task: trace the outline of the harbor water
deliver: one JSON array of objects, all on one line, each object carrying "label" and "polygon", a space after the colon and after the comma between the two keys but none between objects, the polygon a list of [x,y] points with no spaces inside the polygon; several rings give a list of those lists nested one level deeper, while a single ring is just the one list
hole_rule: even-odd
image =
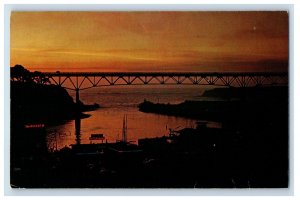
[{"label": "harbor water", "polygon": [[[86,104],[99,104],[101,108],[86,113],[92,116],[80,120],[77,124],[80,123],[80,134],[75,128],[75,120],[71,120],[65,121],[58,125],[47,126],[47,135],[48,149],[53,150],[60,149],[66,146],[68,147],[72,144],[79,143],[85,144],[90,143],[89,138],[91,134],[99,133],[104,134],[106,142],[114,142],[122,138],[123,116],[126,114],[128,118],[128,132],[127,139],[133,143],[137,143],[138,139],[160,137],[169,134],[170,129],[177,130],[184,128],[192,128],[196,126],[196,120],[179,117],[154,114],[152,113],[143,113],[138,110],[138,104],[146,100],[156,103],[168,103],[175,104],[183,102],[186,100],[201,100],[201,96],[207,88],[199,86],[163,86],[159,85],[155,86],[127,86],[101,87],[80,91],[80,100]],[[213,122],[208,122],[208,126],[216,127],[220,124]],[[68,91],[71,96],[75,99],[75,92]]]}]

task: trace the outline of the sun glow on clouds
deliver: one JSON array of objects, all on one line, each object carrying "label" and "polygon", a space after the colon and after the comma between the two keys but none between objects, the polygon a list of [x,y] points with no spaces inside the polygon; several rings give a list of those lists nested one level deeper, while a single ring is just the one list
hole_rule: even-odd
[{"label": "sun glow on clouds", "polygon": [[50,71],[79,71],[194,71],[276,71],[286,71],[288,60],[288,14],[284,12],[13,12],[11,16],[11,65],[20,64],[31,70]]}]

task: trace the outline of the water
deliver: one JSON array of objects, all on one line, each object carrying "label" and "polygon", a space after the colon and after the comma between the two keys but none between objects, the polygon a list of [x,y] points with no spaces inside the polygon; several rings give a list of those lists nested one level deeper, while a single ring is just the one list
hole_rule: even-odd
[{"label": "water", "polygon": [[[192,128],[196,126],[196,120],[177,117],[145,113],[138,111],[137,105],[145,100],[145,99],[156,103],[180,103],[186,100],[200,100],[205,88],[197,86],[118,86],[110,87],[94,88],[82,91],[80,91],[80,98],[84,103],[89,104],[98,103],[103,108],[89,112],[91,117],[80,120],[80,137],[76,137],[75,120],[65,121],[63,124],[49,127],[47,127],[48,139],[48,145],[49,149],[60,149],[66,146],[79,142],[83,144],[90,143],[89,137],[93,133],[103,133],[108,142],[113,142],[122,139],[123,117],[126,113],[128,120],[128,140],[136,144],[139,138],[147,138],[160,137],[169,134],[169,128],[174,129],[179,129],[187,127]],[[207,126],[217,126],[219,125],[210,121]],[[75,97],[75,92],[68,91],[71,96]]]}]

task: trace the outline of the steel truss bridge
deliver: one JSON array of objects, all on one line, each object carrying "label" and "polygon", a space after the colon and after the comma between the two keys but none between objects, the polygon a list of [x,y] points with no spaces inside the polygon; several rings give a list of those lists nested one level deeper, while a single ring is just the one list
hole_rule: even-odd
[{"label": "steel truss bridge", "polygon": [[54,84],[63,87],[67,89],[76,91],[76,102],[79,102],[79,91],[95,87],[122,85],[160,85],[209,85],[231,87],[252,87],[269,86],[288,85],[288,73],[280,72],[222,72],[218,73],[210,72],[43,72],[38,74],[34,73],[31,73],[33,80],[38,83],[47,84]]}]

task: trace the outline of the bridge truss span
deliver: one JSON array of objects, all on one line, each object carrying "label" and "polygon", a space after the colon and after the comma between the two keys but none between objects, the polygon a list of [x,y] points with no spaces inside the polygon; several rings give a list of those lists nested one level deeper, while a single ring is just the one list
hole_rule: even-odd
[{"label": "bridge truss span", "polygon": [[[50,72],[34,73],[33,71],[30,75],[31,80],[40,84],[52,84],[60,86],[70,90],[76,91],[76,102],[79,103],[79,91],[95,87],[113,86],[120,85],[206,85],[232,87],[250,87],[269,86],[288,85],[288,73],[280,72],[224,72],[220,73],[198,72]],[[15,81],[15,78],[11,78],[11,81]]]},{"label": "bridge truss span", "polygon": [[[82,90],[94,87],[122,85],[174,85],[178,84],[183,85],[209,85],[233,87],[252,87],[257,86],[280,85],[288,85],[288,74],[279,72],[266,72],[232,73],[228,72],[218,73],[207,73],[189,72],[185,73],[177,72],[112,72],[108,73],[100,72],[44,72],[40,76],[46,77],[48,84],[55,84],[71,90]],[[36,80],[42,79],[42,77],[36,77]]]}]

